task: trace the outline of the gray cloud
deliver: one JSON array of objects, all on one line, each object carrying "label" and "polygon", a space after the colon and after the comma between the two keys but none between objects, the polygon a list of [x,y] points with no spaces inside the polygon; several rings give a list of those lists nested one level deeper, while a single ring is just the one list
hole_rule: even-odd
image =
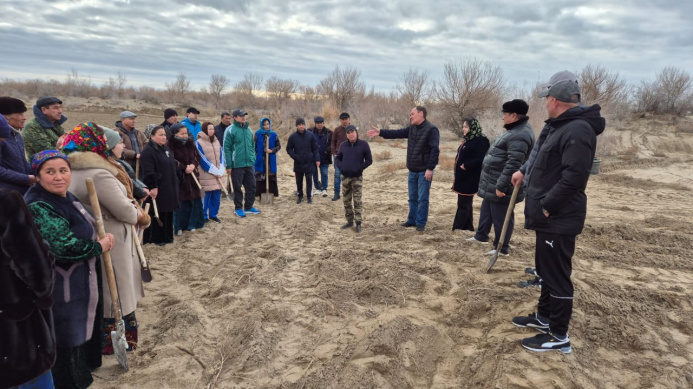
[{"label": "gray cloud", "polygon": [[134,85],[150,85],[161,88],[179,72],[187,73],[197,88],[207,83],[211,74],[224,74],[234,82],[250,71],[269,77],[291,78],[313,86],[337,65],[361,69],[366,84],[387,92],[409,68],[427,69],[434,78],[440,76],[445,62],[469,56],[488,61],[501,67],[510,83],[524,84],[535,82],[559,69],[577,70],[588,64],[598,64],[619,73],[633,83],[651,77],[664,66],[672,65],[693,71],[693,25],[686,19],[693,11],[693,3],[678,0],[617,2],[613,0],[575,2],[566,0],[517,2],[509,0],[490,0],[483,2],[444,0],[426,4],[412,0],[357,0],[350,2],[334,0],[314,1],[250,0],[72,0],[11,0],[3,2],[4,17],[0,25],[4,53],[0,76],[31,78],[54,77],[66,74],[73,68],[101,83],[120,70]]}]

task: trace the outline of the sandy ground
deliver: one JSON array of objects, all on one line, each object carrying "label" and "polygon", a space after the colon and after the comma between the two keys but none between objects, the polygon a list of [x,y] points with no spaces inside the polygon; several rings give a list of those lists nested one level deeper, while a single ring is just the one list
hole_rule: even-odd
[{"label": "sandy ground", "polygon": [[[693,206],[691,202],[693,157],[682,153],[660,158],[645,155],[629,160],[603,160],[601,174],[592,176],[588,186],[589,207],[585,230],[578,240],[574,261],[575,306],[570,331],[573,353],[531,353],[518,343],[535,332],[512,326],[511,317],[534,312],[539,292],[537,288],[518,289],[516,282],[531,278],[522,271],[533,264],[534,233],[523,229],[523,204],[518,204],[510,257],[501,257],[489,274],[484,271],[490,246],[464,241],[471,234],[450,231],[457,200],[451,192],[452,171],[438,169],[432,186],[429,224],[423,234],[398,226],[407,217],[406,170],[402,168],[405,151],[400,141],[371,142],[374,154],[390,151],[391,159],[378,159],[365,173],[363,233],[338,229],[344,222],[342,203],[318,196],[312,204],[295,204],[291,159],[280,152],[280,196],[273,205],[257,204],[263,214],[240,219],[233,217],[233,204],[223,200],[220,218],[224,221],[184,235],[165,248],[144,246],[154,275],[138,308],[140,347],[129,355],[131,370],[124,374],[112,356],[104,358],[104,366],[95,372],[95,388],[597,388],[693,388],[693,263],[691,259]],[[445,156],[453,158],[457,141],[449,137],[441,145]],[[104,115],[102,122],[111,124],[115,115]],[[475,198],[476,218],[480,200]]]}]

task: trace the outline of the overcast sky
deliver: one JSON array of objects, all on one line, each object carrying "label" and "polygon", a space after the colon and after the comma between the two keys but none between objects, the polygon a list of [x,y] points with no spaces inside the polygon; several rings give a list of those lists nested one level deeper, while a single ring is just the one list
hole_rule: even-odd
[{"label": "overcast sky", "polygon": [[62,79],[73,69],[100,85],[119,71],[127,77],[130,85],[148,85],[160,89],[182,71],[191,79],[195,88],[208,84],[211,74],[224,74],[233,84],[252,71],[264,77],[290,78],[314,86],[337,66],[358,68],[368,88],[384,91],[392,89],[409,68],[427,70],[435,80],[440,78],[445,62],[471,57],[499,65],[510,84],[528,88],[559,70],[578,70],[589,64],[600,65],[615,72],[632,84],[651,78],[665,66],[674,66],[693,73],[693,0],[592,0],[576,1],[554,0],[417,1],[403,0],[308,0],[298,1],[276,0],[1,0],[0,37],[3,54],[0,63],[0,77],[13,79],[48,78]]}]

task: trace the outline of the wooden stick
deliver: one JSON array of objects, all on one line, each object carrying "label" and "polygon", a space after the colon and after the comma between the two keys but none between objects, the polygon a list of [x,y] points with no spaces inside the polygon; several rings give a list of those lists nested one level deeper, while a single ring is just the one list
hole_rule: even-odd
[{"label": "wooden stick", "polygon": [[[144,228],[139,228],[139,230],[137,236],[138,239],[141,245],[143,242],[143,232]],[[144,209],[144,213],[147,214],[148,214],[150,207],[150,203],[146,203]]]},{"label": "wooden stick", "polygon": [[157,204],[155,199],[153,198],[152,197],[152,202],[156,219],[159,226],[163,228],[163,224],[159,216]]},{"label": "wooden stick", "polygon": [[199,182],[197,178],[194,173],[195,172],[190,172],[192,173],[189,173],[192,177],[199,189],[202,190],[202,187]]}]

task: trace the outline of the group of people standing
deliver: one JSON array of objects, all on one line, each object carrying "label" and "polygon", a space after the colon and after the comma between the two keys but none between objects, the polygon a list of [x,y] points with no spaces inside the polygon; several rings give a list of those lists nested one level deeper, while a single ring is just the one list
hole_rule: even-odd
[{"label": "group of people standing", "polygon": [[[242,109],[222,114],[220,125],[198,121],[199,110],[188,108],[185,120],[178,124],[176,110],[166,109],[162,125],[149,126],[144,133],[135,129],[136,113],[123,111],[113,130],[93,123],[81,123],[66,133],[63,128],[62,101],[54,97],[40,97],[33,108],[35,118],[25,127],[25,103],[10,97],[0,97],[0,246],[0,381],[4,387],[86,387],[92,382],[91,371],[101,366],[101,355],[113,352],[109,333],[116,321],[99,256],[111,252],[129,348],[137,348],[137,303],[144,295],[137,245],[143,230],[142,243],[168,244],[185,231],[195,231],[211,221],[221,223],[218,217],[222,190],[231,182],[236,217],[261,213],[254,205],[255,198],[266,191],[278,197],[277,155],[282,146],[269,118],[261,118],[257,132],[253,133]],[[572,313],[573,287],[570,278],[576,237],[583,229],[586,212],[585,190],[598,136],[606,127],[598,105],[583,107],[576,75],[566,71],[556,73],[541,89],[549,118],[536,141],[529,122],[527,102],[517,99],[502,104],[504,131],[491,145],[477,118],[464,119],[462,141],[458,148],[452,189],[458,196],[453,229],[476,231],[467,241],[488,243],[491,227],[495,230],[494,248],[501,243],[500,255],[508,255],[514,221],[511,217],[505,241],[498,240],[513,188],[518,187],[518,202],[526,198],[525,227],[536,231],[535,269],[543,284],[536,313],[512,318],[514,326],[534,328],[541,334],[522,340],[522,346],[532,351],[571,350],[567,327]],[[314,117],[315,126],[307,131],[304,118],[296,118],[296,131],[289,136],[285,151],[293,159],[298,203],[311,203],[315,192],[327,198],[329,164],[334,164],[334,201],[343,199],[346,223],[343,227],[362,231],[363,171],[373,163],[369,142],[362,141],[347,112],[339,115],[340,125],[334,131],[325,127],[323,117]],[[438,128],[427,120],[426,108],[418,105],[410,112],[410,126],[397,130],[382,130],[372,126],[366,135],[408,139],[407,152],[409,214],[402,227],[424,231],[428,220],[430,187],[440,154]],[[107,234],[99,239],[94,224],[93,208],[84,179],[93,178]],[[474,230],[472,205],[475,194],[482,198],[478,228]],[[143,204],[151,205],[148,213],[143,210]]]}]

